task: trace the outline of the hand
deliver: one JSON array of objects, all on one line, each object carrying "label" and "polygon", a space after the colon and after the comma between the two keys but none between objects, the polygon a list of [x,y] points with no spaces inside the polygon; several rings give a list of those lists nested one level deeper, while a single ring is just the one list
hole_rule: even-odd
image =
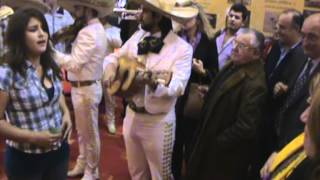
[{"label": "hand", "polygon": [[201,94],[200,93],[201,97],[201,98],[205,98],[204,97],[207,93],[209,89],[208,85],[200,85],[198,86],[198,90],[199,90]]},{"label": "hand", "polygon": [[112,83],[115,79],[116,75],[116,67],[112,64],[108,64],[105,70],[104,69],[103,80],[103,85],[106,87],[110,87]]},{"label": "hand", "polygon": [[61,132],[57,133],[52,133],[48,131],[42,131],[38,132],[30,132],[32,133],[30,141],[30,143],[41,147],[48,148],[54,145],[54,143],[55,143],[60,141],[62,136]]},{"label": "hand", "polygon": [[273,152],[269,157],[268,159],[261,170],[260,171],[260,177],[263,179],[268,178],[266,177],[270,176],[270,170],[271,166],[273,163],[278,153],[277,152]]},{"label": "hand", "polygon": [[72,127],[72,124],[70,116],[68,113],[65,113],[63,117],[62,125],[61,129],[62,127],[62,138],[65,139],[70,136]]},{"label": "hand", "polygon": [[287,92],[288,90],[288,86],[285,84],[281,82],[277,82],[274,87],[273,92],[273,93],[275,96],[279,96]]},{"label": "hand", "polygon": [[72,131],[73,133],[72,127],[69,134],[68,133],[67,141],[69,145],[73,144],[75,141],[72,137]]},{"label": "hand", "polygon": [[204,68],[203,69],[203,64],[201,60],[197,59],[194,58],[193,61],[192,65],[192,69],[198,73],[202,74],[200,75],[205,75],[206,72]]}]

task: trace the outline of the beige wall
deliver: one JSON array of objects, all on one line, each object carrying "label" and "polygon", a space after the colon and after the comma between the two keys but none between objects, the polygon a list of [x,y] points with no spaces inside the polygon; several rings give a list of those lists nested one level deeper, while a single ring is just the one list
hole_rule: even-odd
[{"label": "beige wall", "polygon": [[225,16],[228,8],[234,2],[241,2],[248,3],[247,7],[251,12],[251,16],[249,24],[250,27],[261,31],[265,33],[265,35],[272,35],[272,32],[279,13],[285,9],[294,8],[302,12],[306,13],[316,11],[320,11],[320,0],[261,0],[195,0],[203,5],[207,13],[212,14],[216,14],[217,19],[216,26],[216,30],[224,27],[225,20]]}]

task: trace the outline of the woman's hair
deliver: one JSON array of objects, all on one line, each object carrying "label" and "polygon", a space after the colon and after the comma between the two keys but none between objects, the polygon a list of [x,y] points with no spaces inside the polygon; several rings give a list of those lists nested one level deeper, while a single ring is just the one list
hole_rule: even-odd
[{"label": "woman's hair", "polygon": [[22,9],[15,12],[10,18],[8,23],[8,27],[5,39],[8,46],[8,51],[4,59],[4,63],[6,63],[12,68],[15,73],[18,73],[25,77],[26,75],[26,69],[27,65],[26,63],[28,51],[28,48],[26,44],[26,32],[28,24],[31,18],[35,18],[41,22],[42,28],[48,35],[48,42],[47,47],[45,52],[41,54],[40,63],[43,69],[44,76],[46,76],[49,69],[53,70],[54,77],[61,78],[60,70],[53,58],[53,51],[49,43],[50,36],[48,26],[43,14],[36,9],[30,8]]},{"label": "woman's hair", "polygon": [[320,84],[319,86],[320,78],[319,73],[312,81],[310,88],[311,103],[310,110],[309,119],[307,120],[307,124],[306,124],[310,132],[310,136],[312,143],[314,143],[316,150],[316,152],[315,157],[319,157],[320,153]]},{"label": "woman's hair", "polygon": [[211,25],[207,15],[204,10],[202,6],[199,4],[195,2],[193,2],[193,6],[195,6],[199,11],[199,13],[197,17],[198,26],[200,31],[206,34],[209,39],[213,39],[215,34],[215,31]]},{"label": "woman's hair", "polygon": [[313,143],[315,148],[315,154],[312,158],[313,161],[315,166],[311,174],[310,180],[316,180],[320,179],[320,127],[320,74],[317,74],[312,80],[311,82],[309,92],[310,90],[311,103],[309,115],[306,125],[308,127],[310,135],[311,143]]}]

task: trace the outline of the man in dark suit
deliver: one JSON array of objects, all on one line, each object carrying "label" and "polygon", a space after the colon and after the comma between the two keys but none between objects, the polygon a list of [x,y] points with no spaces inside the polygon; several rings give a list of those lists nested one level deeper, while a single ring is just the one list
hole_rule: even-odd
[{"label": "man in dark suit", "polygon": [[307,59],[303,51],[301,29],[304,19],[302,14],[298,11],[293,9],[289,9],[282,12],[279,17],[276,27],[276,36],[279,38],[273,43],[272,48],[266,59],[265,70],[268,88],[268,97],[266,114],[259,131],[261,138],[259,147],[261,147],[260,154],[259,170],[270,154],[277,146],[277,137],[279,135],[276,130],[278,125],[278,119],[276,119],[276,114],[278,114],[288,94],[288,89],[292,89],[298,76],[302,69]]},{"label": "man in dark suit", "polygon": [[263,105],[265,101],[267,91],[262,63],[260,59],[263,49],[264,36],[259,32],[248,29],[244,29],[239,32],[234,41],[234,46],[230,61],[218,74],[210,86],[202,112],[203,115],[200,121],[193,144],[194,145],[187,168],[187,180],[193,180],[197,179],[206,180],[212,179],[221,180],[225,180],[246,179],[248,168],[251,161],[251,155],[254,151],[256,139],[255,139],[258,122],[261,120]]},{"label": "man in dark suit", "polygon": [[[301,115],[308,105],[307,100],[309,96],[309,92],[308,88],[311,79],[320,72],[320,68],[319,64],[320,60],[320,13],[317,13],[308,17],[304,22],[303,26],[301,30],[303,37],[302,43],[304,52],[309,58],[302,69],[299,73],[298,77],[295,82],[295,85],[290,89],[288,89],[288,96],[285,101],[283,106],[279,114],[279,140],[278,145],[280,149],[285,145],[291,140],[299,134],[303,132],[304,126],[303,122],[299,119]],[[265,171],[269,171],[270,164],[274,155],[272,154],[267,162],[264,167]]]},{"label": "man in dark suit", "polygon": [[279,39],[275,42],[268,56],[266,61],[265,68],[268,85],[269,90],[273,96],[279,96],[287,91],[287,89],[293,85],[297,75],[301,70],[306,60],[306,56],[304,54],[301,41],[302,39],[301,29],[304,19],[302,14],[295,10],[292,9],[283,11],[278,19],[276,33]]},{"label": "man in dark suit", "polygon": [[[300,120],[300,114],[303,112],[307,105],[306,101],[309,96],[308,87],[309,81],[315,73],[316,74],[320,69],[319,65],[320,54],[319,50],[320,46],[320,40],[316,39],[318,34],[320,38],[320,23],[316,20],[320,21],[319,14],[318,15],[311,16],[307,19],[302,28],[303,40],[303,46],[304,52],[309,58],[299,73],[298,78],[296,78],[295,84],[292,88],[288,90],[288,95],[281,110],[277,117],[279,121],[278,123],[279,139],[278,143],[280,148],[282,147],[292,140],[297,135],[303,131],[303,124]],[[304,75],[307,71],[307,77],[304,79]]]}]

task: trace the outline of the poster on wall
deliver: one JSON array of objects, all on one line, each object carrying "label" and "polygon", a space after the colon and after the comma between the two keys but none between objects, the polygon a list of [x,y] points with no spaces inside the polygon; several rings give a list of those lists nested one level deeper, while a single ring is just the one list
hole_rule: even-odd
[{"label": "poster on wall", "polygon": [[241,3],[245,4],[250,11],[250,16],[249,27],[262,31],[265,35],[270,36],[273,34],[279,14],[283,11],[287,9],[295,9],[301,12],[306,16],[307,16],[313,13],[320,12],[320,0],[196,0],[196,2],[200,3],[205,9],[208,14],[214,15],[214,19],[213,24],[216,30],[223,28],[225,25],[225,20],[227,13],[228,8],[234,3]]},{"label": "poster on wall", "polygon": [[238,3],[242,3],[247,6],[251,4],[251,0],[228,0],[228,3],[231,4]]},{"label": "poster on wall", "polygon": [[312,14],[316,13],[320,13],[320,10],[314,10],[306,9],[303,11],[303,15],[305,18],[311,15]]},{"label": "poster on wall", "polygon": [[320,8],[320,0],[305,0],[305,7]]},{"label": "poster on wall", "polygon": [[[287,9],[295,9],[302,12],[303,6],[303,1],[299,0],[266,0],[264,1],[263,12],[263,19],[260,19],[263,23],[259,26],[257,22],[259,22],[259,19],[254,19],[253,25],[258,27],[263,33],[268,36],[272,36],[275,30],[278,17],[281,13],[283,11]],[[255,13],[259,12],[259,10],[255,9]],[[261,25],[262,25],[262,29],[260,29]]]},{"label": "poster on wall", "polygon": [[278,17],[280,13],[280,12],[270,10],[266,10],[264,15],[263,28],[263,32],[269,33],[272,34],[275,30]]}]

